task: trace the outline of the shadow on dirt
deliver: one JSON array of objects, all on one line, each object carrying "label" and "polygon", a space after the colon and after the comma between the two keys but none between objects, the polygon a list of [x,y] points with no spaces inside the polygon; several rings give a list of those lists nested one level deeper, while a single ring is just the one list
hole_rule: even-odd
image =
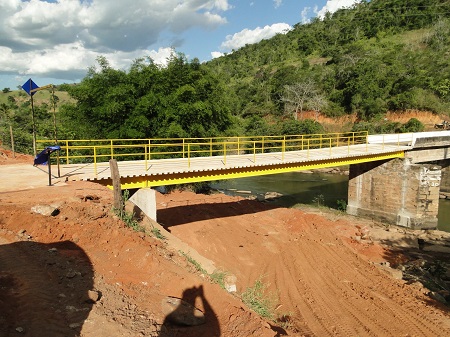
[{"label": "shadow on dirt", "polygon": [[93,289],[93,267],[88,257],[82,249],[71,241],[65,241],[46,244],[28,241],[0,245],[0,337],[8,336],[59,337],[74,337],[79,336],[84,322],[88,316],[95,299],[90,298],[88,292]]},{"label": "shadow on dirt", "polygon": [[[414,238],[404,238],[399,240],[384,240],[383,244],[387,245],[392,248],[385,251],[384,257],[389,263],[390,268],[401,271],[401,277],[409,284],[420,283],[424,288],[428,289],[428,294],[429,298],[426,303],[449,313],[450,309],[450,254],[446,253],[427,250],[432,248],[416,243],[417,248],[414,248]],[[405,243],[411,245],[405,247]]]},{"label": "shadow on dirt", "polygon": [[[178,301],[178,307],[166,316],[160,331],[159,337],[219,337],[221,333],[219,322],[217,316],[207,300],[205,296],[203,286],[194,287],[184,290],[181,301]],[[201,304],[204,310],[203,315],[199,316],[200,311],[196,308],[196,304]]]},{"label": "shadow on dirt", "polygon": [[[168,227],[175,226],[198,221],[229,217],[238,215],[259,213],[266,210],[270,207],[277,208],[277,205],[263,204],[253,200],[243,200],[230,202],[216,203],[207,203],[206,198],[205,201],[196,200],[195,202],[183,201],[183,204],[176,205],[174,204],[173,206],[169,204],[167,208],[159,209],[157,211],[158,222],[167,228]],[[184,214],[183,218],[177,215],[177,214]]]},{"label": "shadow on dirt", "polygon": [[[157,216],[158,222],[162,224],[168,231],[170,227],[200,221],[237,216],[248,214],[255,214],[272,209],[281,208],[289,208],[300,203],[298,200],[303,200],[308,193],[307,192],[265,201],[261,201],[246,199],[242,199],[238,201],[226,202],[216,202],[220,196],[211,199],[209,198],[193,200],[193,201],[188,200],[173,202],[168,202],[166,206],[157,210]],[[336,209],[336,200],[327,201],[319,201],[320,205],[334,204]],[[183,214],[183,217],[177,216],[173,214]],[[214,200],[214,203],[208,203],[208,200]]]}]

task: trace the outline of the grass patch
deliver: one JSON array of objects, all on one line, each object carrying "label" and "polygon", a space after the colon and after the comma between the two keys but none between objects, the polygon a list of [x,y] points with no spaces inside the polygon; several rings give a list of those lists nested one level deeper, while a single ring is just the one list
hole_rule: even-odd
[{"label": "grass patch", "polygon": [[317,204],[317,207],[320,207],[324,205],[325,199],[323,194],[318,194],[320,195],[315,196],[312,201],[313,203]]},{"label": "grass patch", "polygon": [[223,271],[217,270],[216,270],[211,274],[209,276],[212,282],[218,284],[221,288],[225,290],[225,278],[228,274],[228,273]]},{"label": "grass patch", "polygon": [[180,251],[181,255],[183,255],[186,259],[195,269],[197,271],[203,274],[208,275],[207,271],[194,259],[188,254],[183,252],[184,251]]},{"label": "grass patch", "polygon": [[185,257],[188,262],[193,266],[196,271],[200,273],[208,276],[211,283],[214,283],[219,285],[222,289],[226,290],[225,285],[225,279],[228,274],[228,273],[224,271],[216,270],[211,274],[210,274],[202,267],[200,263],[193,258],[188,254],[182,251],[179,251],[181,255]]},{"label": "grass patch", "polygon": [[276,317],[275,312],[275,297],[270,294],[266,294],[267,287],[262,281],[262,276],[255,281],[254,287],[248,287],[241,296],[243,302],[250,308],[260,315],[262,317],[274,321]]},{"label": "grass patch", "polygon": [[126,226],[133,229],[134,231],[139,232],[144,232],[145,234],[145,228],[140,225],[138,221],[134,218],[134,214],[132,213],[121,210],[114,209],[115,214],[124,222]]},{"label": "grass patch", "polygon": [[160,229],[159,229],[152,225],[151,234],[152,232],[153,236],[161,240],[165,240],[167,238],[161,233]]},{"label": "grass patch", "polygon": [[262,282],[262,277],[259,277],[255,282],[254,287],[248,287],[241,296],[242,301],[250,308],[260,315],[263,318],[270,320],[276,325],[284,329],[295,331],[291,317],[291,313],[276,313],[277,296],[271,293],[267,293],[268,286]]}]

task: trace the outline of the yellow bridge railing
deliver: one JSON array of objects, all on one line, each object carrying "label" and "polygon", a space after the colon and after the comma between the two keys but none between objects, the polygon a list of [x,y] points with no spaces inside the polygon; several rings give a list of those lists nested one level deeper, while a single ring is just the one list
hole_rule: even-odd
[{"label": "yellow bridge railing", "polygon": [[[331,148],[341,146],[347,146],[359,144],[368,144],[368,131],[355,132],[320,134],[271,136],[216,137],[206,138],[177,138],[127,139],[70,140],[62,140],[58,142],[61,147],[59,158],[67,164],[82,163],[91,163],[95,165],[100,162],[104,162],[110,159],[125,160],[142,160],[147,161],[159,159],[178,158],[187,159],[187,165],[190,166],[190,159],[195,157],[222,156],[226,166],[227,157],[232,155],[253,154],[256,162],[256,155],[261,153],[278,152],[284,159],[284,154],[289,151],[294,151],[329,148],[331,154]],[[49,140],[37,140],[38,146],[42,148],[49,144]]]}]

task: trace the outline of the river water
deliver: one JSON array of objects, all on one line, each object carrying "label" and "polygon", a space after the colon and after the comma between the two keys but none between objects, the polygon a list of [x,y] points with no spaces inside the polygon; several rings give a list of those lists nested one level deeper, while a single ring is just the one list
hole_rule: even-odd
[{"label": "river water", "polygon": [[[224,190],[226,194],[243,195],[248,195],[249,192],[254,195],[264,194],[267,192],[277,192],[282,194],[283,196],[275,201],[278,205],[286,207],[295,207],[296,204],[318,204],[338,209],[340,204],[347,202],[348,184],[348,176],[344,175],[320,173],[311,173],[293,172],[288,173],[260,176],[227,180],[212,184],[212,187],[220,190]],[[445,231],[450,232],[450,200],[441,199],[439,204],[438,225],[438,229]]]}]

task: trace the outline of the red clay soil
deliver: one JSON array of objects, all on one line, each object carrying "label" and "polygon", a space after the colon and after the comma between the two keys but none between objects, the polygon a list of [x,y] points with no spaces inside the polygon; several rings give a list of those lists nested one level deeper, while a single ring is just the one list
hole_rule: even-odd
[{"label": "red clay soil", "polygon": [[[293,209],[278,208],[268,204],[222,195],[198,195],[188,192],[178,192],[157,196],[158,222],[215,264],[221,270],[236,276],[237,294],[230,294],[194,270],[185,257],[162,240],[129,228],[111,211],[112,192],[104,187],[88,182],[79,182],[12,191],[0,192],[0,336],[66,337],[146,336],[229,337],[272,336],[450,336],[450,317],[448,308],[427,297],[427,290],[419,283],[408,284],[404,281],[394,279],[376,264],[394,258],[389,250],[375,243],[353,241],[351,237],[360,226],[356,219],[348,217],[335,220]],[[168,321],[161,304],[166,295],[181,298],[205,312],[206,324],[190,327],[176,326]],[[274,313],[285,321],[282,327],[269,320],[264,320],[243,304],[238,295],[259,279],[267,286],[266,296],[274,301]],[[31,208],[38,205],[53,205],[59,210],[52,215],[37,214]],[[3,165],[16,162],[3,159]]]}]

